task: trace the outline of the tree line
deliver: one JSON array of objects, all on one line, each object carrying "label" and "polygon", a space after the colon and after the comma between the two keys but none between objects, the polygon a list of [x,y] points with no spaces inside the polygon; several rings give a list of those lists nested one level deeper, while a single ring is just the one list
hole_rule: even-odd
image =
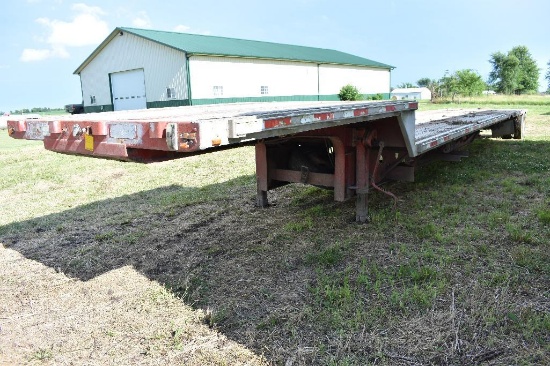
[{"label": "tree line", "polygon": [[[58,108],[40,107],[36,107],[34,108],[28,109],[26,108],[15,110],[10,111],[9,113],[15,115],[25,114],[34,113],[49,112],[51,111],[63,109],[64,108]],[[5,113],[2,111],[0,111],[0,115],[2,115]]]},{"label": "tree line", "polygon": [[[407,83],[399,84],[398,88],[419,86],[429,88],[432,94],[432,99],[441,98],[449,98],[453,101],[459,96],[474,96],[481,95],[484,90],[505,94],[533,94],[538,92],[540,70],[526,46],[516,46],[506,53],[496,52],[492,54],[489,61],[493,67],[486,83],[476,70],[468,69],[459,70],[452,73],[446,71],[443,77],[439,79],[422,78],[417,81],[417,85]],[[548,89],[550,93],[550,61],[548,61],[548,70],[545,77],[548,82]]]}]

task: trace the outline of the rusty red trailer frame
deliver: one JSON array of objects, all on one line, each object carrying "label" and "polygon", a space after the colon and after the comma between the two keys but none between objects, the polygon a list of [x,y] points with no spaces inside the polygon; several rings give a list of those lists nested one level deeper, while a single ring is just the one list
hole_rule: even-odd
[{"label": "rusty red trailer frame", "polygon": [[13,138],[42,140],[46,149],[62,153],[141,162],[151,162],[177,158],[221,148],[234,147],[246,143],[255,144],[258,206],[268,206],[268,191],[282,185],[297,182],[332,188],[336,202],[356,197],[356,220],[362,222],[367,220],[367,200],[369,187],[388,193],[378,188],[381,181],[394,179],[410,181],[414,180],[414,171],[420,161],[431,159],[458,160],[465,155],[460,150],[468,144],[483,130],[492,129],[492,136],[522,138],[525,112],[520,110],[460,111],[446,111],[428,121],[419,121],[414,114],[419,105],[414,101],[385,101],[381,102],[298,102],[226,104],[46,117],[36,120],[8,120],[8,133]]}]

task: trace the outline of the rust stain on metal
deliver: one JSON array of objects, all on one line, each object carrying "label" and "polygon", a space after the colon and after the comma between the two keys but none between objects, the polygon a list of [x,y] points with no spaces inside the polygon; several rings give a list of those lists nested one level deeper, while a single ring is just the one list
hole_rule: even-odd
[{"label": "rust stain on metal", "polygon": [[217,137],[219,138],[216,138],[212,139],[212,146],[220,146],[222,141],[221,142],[221,138]]}]

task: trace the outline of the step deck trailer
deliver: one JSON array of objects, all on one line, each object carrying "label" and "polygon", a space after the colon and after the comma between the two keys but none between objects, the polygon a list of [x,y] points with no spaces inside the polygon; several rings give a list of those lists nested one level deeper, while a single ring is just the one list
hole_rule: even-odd
[{"label": "step deck trailer", "polygon": [[367,221],[367,200],[369,189],[376,189],[393,196],[378,186],[386,180],[414,181],[414,169],[424,162],[438,159],[456,161],[468,155],[463,148],[473,141],[482,130],[492,130],[492,137],[521,139],[523,135],[525,110],[488,110],[420,112],[420,119],[415,116],[418,103],[413,101],[366,102],[292,102],[224,104],[100,113],[66,116],[45,116],[40,119],[8,120],[7,124],[9,136],[19,139],[42,140],[46,149],[62,153],[140,162],[151,162],[179,158],[202,152],[248,144],[255,144],[257,187],[257,204],[262,207],[268,206],[267,191],[292,182],[299,182],[333,189],[336,202],[356,197],[356,221]]}]

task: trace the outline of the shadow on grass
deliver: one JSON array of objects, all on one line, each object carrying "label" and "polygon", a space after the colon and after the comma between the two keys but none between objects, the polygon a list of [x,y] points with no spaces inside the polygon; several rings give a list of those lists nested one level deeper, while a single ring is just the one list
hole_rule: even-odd
[{"label": "shadow on grass", "polygon": [[[216,323],[218,329],[231,338],[258,353],[262,353],[269,329],[258,330],[262,323],[270,327],[274,316],[288,317],[288,299],[297,299],[298,308],[304,293],[307,293],[308,277],[300,263],[303,257],[302,248],[293,242],[300,233],[293,233],[295,237],[277,233],[291,214],[286,208],[277,206],[277,192],[270,194],[270,200],[276,204],[265,210],[255,207],[255,189],[250,184],[243,185],[243,180],[250,182],[254,177],[248,176],[219,184],[201,188],[191,188],[173,185],[115,198],[95,202],[58,213],[0,227],[0,240],[5,246],[68,276],[86,281],[114,269],[129,265],[152,280],[159,282],[187,304],[197,308],[212,309],[212,318],[209,325]],[[184,197],[206,195],[211,191],[223,192],[223,199],[203,197],[190,205]],[[333,205],[331,195],[321,193],[319,198],[312,198],[328,206]]]},{"label": "shadow on grass", "polygon": [[[26,257],[40,262],[72,277],[86,281],[113,269],[129,265],[161,283],[169,283],[166,277],[176,273],[189,277],[193,266],[236,244],[243,245],[262,234],[250,235],[250,231],[258,230],[257,225],[265,211],[255,208],[253,192],[247,187],[237,188],[237,194],[231,194],[233,181],[220,184],[199,188],[191,188],[173,185],[158,188],[116,198],[98,201],[61,212],[7,225],[0,227],[0,239],[7,247],[19,251]],[[227,192],[227,198],[213,199],[201,196],[213,190]],[[195,196],[195,202],[187,203],[186,196]]]}]

